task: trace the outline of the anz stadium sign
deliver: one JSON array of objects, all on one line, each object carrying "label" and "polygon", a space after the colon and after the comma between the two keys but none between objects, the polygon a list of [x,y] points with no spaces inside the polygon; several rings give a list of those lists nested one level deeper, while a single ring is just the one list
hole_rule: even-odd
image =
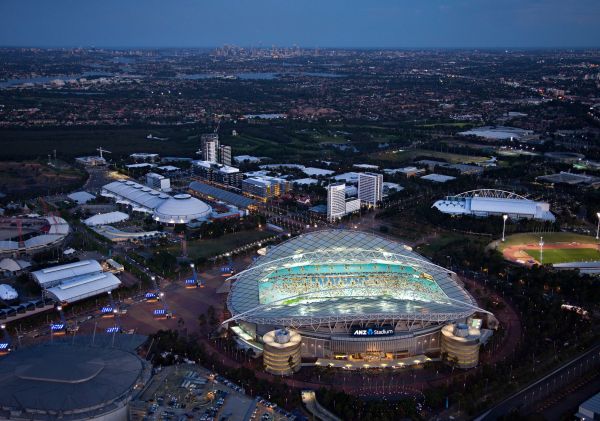
[{"label": "anz stadium sign", "polygon": [[392,326],[386,325],[387,326],[375,327],[354,327],[351,332],[351,336],[356,337],[363,337],[386,336],[392,336],[395,332]]}]

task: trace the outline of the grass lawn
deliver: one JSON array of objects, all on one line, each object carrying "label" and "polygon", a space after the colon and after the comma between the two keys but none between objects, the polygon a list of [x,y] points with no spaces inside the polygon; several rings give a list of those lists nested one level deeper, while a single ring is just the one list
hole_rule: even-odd
[{"label": "grass lawn", "polygon": [[[600,251],[593,249],[549,249],[543,251],[543,264],[549,264],[570,262],[583,261],[596,261],[600,260]],[[540,249],[527,249],[524,251],[538,261],[540,261]]]},{"label": "grass lawn", "polygon": [[572,233],[556,232],[558,233],[522,233],[511,235],[506,237],[505,242],[500,242],[498,248],[501,252],[506,247],[524,244],[532,244],[530,243],[538,244],[541,236],[543,237],[545,244],[558,243],[569,243],[573,242],[594,244],[599,242],[594,238],[595,237]]},{"label": "grass lawn", "polygon": [[[188,255],[191,259],[208,258],[224,253],[241,246],[273,236],[273,232],[264,230],[262,231],[243,231],[231,234],[227,234],[218,238],[192,241],[188,241],[187,245]],[[181,255],[181,248],[179,245],[167,248],[169,252],[177,256]]]}]

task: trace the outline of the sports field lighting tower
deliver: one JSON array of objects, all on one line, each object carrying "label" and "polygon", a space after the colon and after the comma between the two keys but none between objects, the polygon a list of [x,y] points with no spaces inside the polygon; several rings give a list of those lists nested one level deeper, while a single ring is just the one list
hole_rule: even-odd
[{"label": "sports field lighting tower", "polygon": [[596,238],[597,240],[600,239],[600,212],[597,212],[596,217],[597,215],[598,220],[597,229]]},{"label": "sports field lighting tower", "polygon": [[543,248],[544,244],[543,237],[540,237],[539,245],[540,247],[540,265],[544,266],[543,265]]},{"label": "sports field lighting tower", "polygon": [[502,242],[506,241],[505,240],[505,234],[506,222],[508,218],[508,215],[506,214],[504,214],[502,218],[503,218],[503,225],[502,238]]}]

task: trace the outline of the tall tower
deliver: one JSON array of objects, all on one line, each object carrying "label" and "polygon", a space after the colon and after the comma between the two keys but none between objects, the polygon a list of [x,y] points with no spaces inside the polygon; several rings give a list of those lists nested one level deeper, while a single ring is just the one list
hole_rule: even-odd
[{"label": "tall tower", "polygon": [[213,162],[218,162],[219,140],[218,134],[214,133],[209,134],[201,134],[201,147],[202,159],[206,161]]},{"label": "tall tower", "polygon": [[346,188],[345,183],[336,183],[330,184],[327,188],[327,217],[329,221],[333,221],[344,216],[346,212],[346,207],[345,192]]},{"label": "tall tower", "polygon": [[381,174],[366,172],[368,173],[360,173],[358,183],[358,197],[362,204],[375,207],[382,200],[383,194],[383,177]]}]

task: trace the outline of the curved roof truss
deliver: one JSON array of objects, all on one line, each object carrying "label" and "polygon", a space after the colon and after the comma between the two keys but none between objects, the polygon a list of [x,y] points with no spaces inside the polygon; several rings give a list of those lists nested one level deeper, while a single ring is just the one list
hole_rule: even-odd
[{"label": "curved roof truss", "polygon": [[474,197],[497,198],[507,199],[530,200],[516,193],[503,190],[493,189],[478,189],[474,190],[468,191],[458,194],[452,197],[463,197],[465,198],[470,197]]}]

